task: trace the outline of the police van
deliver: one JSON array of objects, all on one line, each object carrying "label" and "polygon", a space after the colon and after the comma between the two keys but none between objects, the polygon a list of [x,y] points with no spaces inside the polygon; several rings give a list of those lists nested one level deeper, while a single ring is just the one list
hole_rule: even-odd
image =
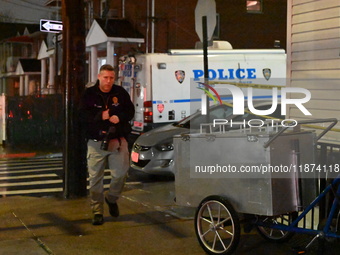
[{"label": "police van", "polygon": [[[119,80],[121,84],[130,94],[136,110],[132,128],[134,134],[140,134],[160,125],[178,121],[195,112],[201,107],[202,95],[209,90],[202,89],[202,82],[205,81],[203,49],[191,49],[189,50],[171,50],[167,53],[152,53],[121,57],[119,65]],[[282,49],[263,49],[252,50],[218,49],[208,49],[208,81],[217,84],[245,84],[244,88],[248,86],[261,86],[270,88],[272,86],[286,86],[286,52]],[[256,89],[253,96],[258,99],[271,98],[271,89]],[[226,89],[223,93],[224,100],[232,100]]]}]

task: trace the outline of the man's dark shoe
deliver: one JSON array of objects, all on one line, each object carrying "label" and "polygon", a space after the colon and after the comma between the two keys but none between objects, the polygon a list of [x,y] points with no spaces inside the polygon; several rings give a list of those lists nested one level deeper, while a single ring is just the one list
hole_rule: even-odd
[{"label": "man's dark shoe", "polygon": [[118,217],[119,215],[119,209],[117,203],[110,203],[107,199],[106,197],[105,199],[106,203],[107,203],[109,208],[109,212],[112,217]]},{"label": "man's dark shoe", "polygon": [[104,223],[104,219],[102,214],[95,214],[93,219],[92,222],[93,225],[102,225]]}]

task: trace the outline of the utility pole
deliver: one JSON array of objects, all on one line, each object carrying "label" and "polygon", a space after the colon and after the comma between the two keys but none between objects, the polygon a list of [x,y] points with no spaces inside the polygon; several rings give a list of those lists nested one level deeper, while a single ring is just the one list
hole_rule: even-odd
[{"label": "utility pole", "polygon": [[63,57],[62,80],[62,86],[64,94],[64,109],[65,113],[64,136],[63,167],[64,165],[64,196],[67,198],[78,197],[87,195],[86,185],[87,185],[86,179],[87,175],[86,162],[86,145],[84,135],[78,117],[78,108],[81,94],[85,87],[85,27],[84,4],[84,0],[62,0],[63,44]]}]

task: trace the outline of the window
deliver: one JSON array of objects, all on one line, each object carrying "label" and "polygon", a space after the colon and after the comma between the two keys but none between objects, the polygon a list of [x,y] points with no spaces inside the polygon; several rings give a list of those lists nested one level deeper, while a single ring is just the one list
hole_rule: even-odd
[{"label": "window", "polygon": [[262,0],[247,0],[246,3],[247,12],[250,13],[262,13]]},{"label": "window", "polygon": [[107,14],[105,13],[107,10],[107,0],[101,0],[100,10],[100,14],[102,18]]}]

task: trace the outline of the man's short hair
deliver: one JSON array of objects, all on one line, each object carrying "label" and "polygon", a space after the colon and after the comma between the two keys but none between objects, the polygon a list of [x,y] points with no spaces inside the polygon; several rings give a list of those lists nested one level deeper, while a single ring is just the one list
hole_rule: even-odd
[{"label": "man's short hair", "polygon": [[99,72],[100,70],[100,72],[104,70],[107,71],[114,71],[114,67],[112,65],[108,64],[105,64],[101,66]]}]

